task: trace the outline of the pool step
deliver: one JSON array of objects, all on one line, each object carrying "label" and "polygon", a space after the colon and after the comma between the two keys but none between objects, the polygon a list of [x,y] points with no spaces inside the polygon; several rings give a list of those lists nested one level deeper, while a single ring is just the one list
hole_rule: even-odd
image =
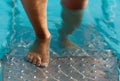
[{"label": "pool step", "polygon": [[111,57],[103,60],[104,59],[95,59],[88,56],[67,57],[51,58],[50,63],[48,68],[45,68],[37,67],[34,65],[30,63],[23,57],[19,57],[11,56],[11,57],[3,59],[3,81],[118,81],[118,74],[117,65],[117,61],[115,57]]}]

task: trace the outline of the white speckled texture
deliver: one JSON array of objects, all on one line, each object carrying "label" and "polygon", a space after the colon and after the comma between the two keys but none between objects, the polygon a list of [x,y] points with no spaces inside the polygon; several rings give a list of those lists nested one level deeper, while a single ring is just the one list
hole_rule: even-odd
[{"label": "white speckled texture", "polygon": [[90,57],[86,56],[83,56],[79,57],[70,57],[52,58],[51,60],[48,68],[45,68],[37,67],[28,62],[24,59],[20,57],[12,57],[8,59],[4,59],[4,63],[3,68],[4,66],[3,73],[3,81],[118,81],[118,73],[117,69],[116,60],[114,57],[111,57],[106,60],[94,59]]}]

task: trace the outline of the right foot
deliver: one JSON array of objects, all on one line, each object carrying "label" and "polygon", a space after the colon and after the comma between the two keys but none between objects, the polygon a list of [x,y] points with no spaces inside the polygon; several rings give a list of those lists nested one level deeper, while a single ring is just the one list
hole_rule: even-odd
[{"label": "right foot", "polygon": [[63,38],[61,39],[59,38],[60,43],[62,47],[63,47],[70,52],[68,54],[76,56],[88,56],[88,54],[82,49],[78,46],[72,42],[67,38]]},{"label": "right foot", "polygon": [[28,60],[34,64],[38,66],[47,67],[49,63],[49,57],[50,59],[49,52],[50,38],[48,39],[38,39],[40,38],[36,39],[31,48],[28,54]]},{"label": "right foot", "polygon": [[65,48],[69,50],[76,49],[80,48],[68,39],[69,38],[60,37],[59,40],[61,45]]}]

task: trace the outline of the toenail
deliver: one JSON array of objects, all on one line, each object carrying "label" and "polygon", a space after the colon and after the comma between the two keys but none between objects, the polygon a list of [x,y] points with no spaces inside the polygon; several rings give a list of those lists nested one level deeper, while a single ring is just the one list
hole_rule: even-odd
[{"label": "toenail", "polygon": [[37,64],[37,66],[40,66],[40,64]]},{"label": "toenail", "polygon": [[31,58],[31,56],[29,55],[26,57]]},{"label": "toenail", "polygon": [[42,63],[41,66],[44,67],[48,67],[48,63]]},{"label": "toenail", "polygon": [[32,61],[32,56],[31,58],[29,54],[28,57],[28,59],[31,63]]},{"label": "toenail", "polygon": [[33,64],[36,64],[36,60],[33,60]]},{"label": "toenail", "polygon": [[32,62],[32,59],[28,58],[29,61]]},{"label": "toenail", "polygon": [[41,62],[39,60],[37,63],[37,66],[40,66],[41,64]]},{"label": "toenail", "polygon": [[33,62],[33,64],[36,64],[36,62]]},{"label": "toenail", "polygon": [[32,63],[32,60],[30,60],[28,61]]}]

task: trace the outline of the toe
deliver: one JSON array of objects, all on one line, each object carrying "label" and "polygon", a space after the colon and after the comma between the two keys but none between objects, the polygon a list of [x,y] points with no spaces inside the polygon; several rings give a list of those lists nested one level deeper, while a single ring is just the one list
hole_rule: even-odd
[{"label": "toe", "polygon": [[46,67],[44,68],[48,67],[48,63],[41,63],[41,67]]},{"label": "toe", "polygon": [[41,64],[41,58],[39,56],[37,59],[37,66],[40,66]]},{"label": "toe", "polygon": [[34,56],[33,63],[34,64],[38,63],[37,62],[36,56],[35,58]]},{"label": "toe", "polygon": [[33,61],[33,57],[30,53],[28,56],[28,59],[31,63]]},{"label": "toe", "polygon": [[44,67],[48,67],[49,62],[49,58],[50,58],[49,54],[47,54],[43,56],[41,62],[41,66]]}]

